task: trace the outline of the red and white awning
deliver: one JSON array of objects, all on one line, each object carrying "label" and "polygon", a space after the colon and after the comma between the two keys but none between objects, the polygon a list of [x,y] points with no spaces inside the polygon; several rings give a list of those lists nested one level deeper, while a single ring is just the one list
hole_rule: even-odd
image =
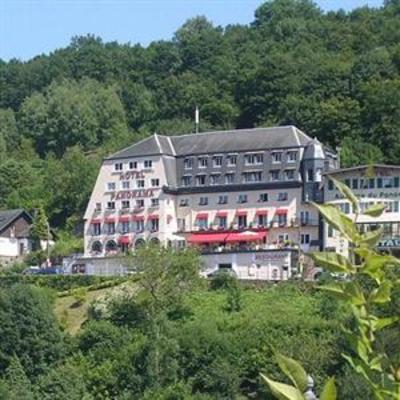
[{"label": "red and white awning", "polygon": [[259,216],[264,216],[268,215],[268,211],[267,210],[263,210],[259,209],[261,210],[256,210],[256,215]]},{"label": "red and white awning", "polygon": [[198,244],[213,243],[221,243],[225,242],[226,238],[229,235],[226,233],[196,233],[191,235],[188,239],[189,244],[190,243]]},{"label": "red and white awning", "polygon": [[89,222],[92,224],[101,224],[102,220],[101,218],[94,218]]},{"label": "red and white awning", "polygon": [[204,213],[206,212],[202,213],[198,213],[196,216],[196,219],[208,219],[208,213]]},{"label": "red and white awning", "polygon": [[115,223],[116,219],[114,216],[108,216],[110,217],[106,217],[105,222],[108,223]]},{"label": "red and white awning", "polygon": [[243,210],[237,210],[236,212],[236,216],[247,216],[247,211]]},{"label": "red and white awning", "polygon": [[288,213],[288,209],[286,208],[277,208],[276,213],[278,215],[286,215]]},{"label": "red and white awning", "polygon": [[217,217],[226,217],[228,216],[228,212],[226,211],[217,211],[216,216]]},{"label": "red and white awning", "polygon": [[121,244],[130,244],[131,242],[131,240],[129,236],[125,235],[124,236],[120,236],[118,239],[118,243]]},{"label": "red and white awning", "polygon": [[131,216],[129,215],[123,215],[119,217],[119,222],[129,222],[131,220]]}]

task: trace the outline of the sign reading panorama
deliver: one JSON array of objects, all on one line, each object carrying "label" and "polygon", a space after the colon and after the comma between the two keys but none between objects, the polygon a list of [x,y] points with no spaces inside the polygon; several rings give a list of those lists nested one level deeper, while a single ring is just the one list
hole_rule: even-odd
[{"label": "sign reading panorama", "polygon": [[[380,191],[382,192],[358,193],[358,192],[354,190],[354,194],[359,198],[378,198],[387,199],[400,198],[400,191],[394,192],[386,192]],[[342,199],[345,197],[344,196],[340,194],[336,194],[335,197],[337,199]]]}]

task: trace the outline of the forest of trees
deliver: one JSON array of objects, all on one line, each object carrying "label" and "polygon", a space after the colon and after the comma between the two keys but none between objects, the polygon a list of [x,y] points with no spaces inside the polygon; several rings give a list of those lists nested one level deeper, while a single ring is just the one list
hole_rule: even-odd
[{"label": "forest of trees", "polygon": [[277,0],[266,2],[255,11],[254,21],[249,25],[215,26],[204,17],[191,18],[177,31],[172,39],[153,42],[147,47],[129,44],[105,43],[95,36],[73,37],[69,46],[24,62],[16,60],[0,61],[0,207],[44,208],[52,226],[72,231],[81,219],[102,158],[111,152],[155,132],[162,134],[179,134],[193,131],[193,115],[196,104],[200,109],[202,130],[293,124],[333,147],[341,146],[343,166],[374,162],[397,164],[400,156],[400,0],[389,0],[379,9],[361,8],[351,11],[323,12],[310,0]]}]

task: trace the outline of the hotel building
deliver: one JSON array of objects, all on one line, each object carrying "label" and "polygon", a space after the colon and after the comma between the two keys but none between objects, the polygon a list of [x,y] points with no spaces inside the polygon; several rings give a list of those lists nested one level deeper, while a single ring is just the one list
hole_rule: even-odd
[{"label": "hotel building", "polygon": [[85,261],[88,266],[110,266],[118,254],[149,242],[175,246],[197,246],[201,252],[204,265],[204,274],[208,275],[222,268],[230,269],[241,279],[270,280],[286,280],[299,273],[299,254],[322,248],[319,216],[309,201],[323,202],[322,174],[339,167],[335,153],[294,126],[237,130],[173,136],[153,135],[104,159],[85,216]]},{"label": "hotel building", "polygon": [[[334,186],[332,181],[328,179],[331,176],[343,182],[350,187],[357,197],[360,198],[360,206],[361,212],[376,203],[383,203],[387,206],[384,212],[380,217],[373,217],[362,215],[357,216],[357,222],[360,232],[365,232],[378,229],[379,227],[383,227],[383,239],[378,243],[378,248],[383,251],[389,251],[398,257],[400,254],[400,211],[399,207],[400,197],[400,166],[378,165],[360,166],[335,170],[327,173],[326,177],[328,181],[324,186],[324,196],[325,202],[336,204],[345,213],[354,220],[355,216],[352,206],[340,193]],[[324,223],[323,233],[325,250],[338,252],[346,257],[348,254],[348,241],[343,238],[339,233]]]}]

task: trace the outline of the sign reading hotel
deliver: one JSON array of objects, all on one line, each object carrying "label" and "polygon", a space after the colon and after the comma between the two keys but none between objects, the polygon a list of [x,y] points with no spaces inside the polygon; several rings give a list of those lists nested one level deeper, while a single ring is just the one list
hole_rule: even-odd
[{"label": "sign reading hotel", "polygon": [[380,240],[377,247],[380,248],[399,248],[400,246],[400,238],[384,238]]}]

